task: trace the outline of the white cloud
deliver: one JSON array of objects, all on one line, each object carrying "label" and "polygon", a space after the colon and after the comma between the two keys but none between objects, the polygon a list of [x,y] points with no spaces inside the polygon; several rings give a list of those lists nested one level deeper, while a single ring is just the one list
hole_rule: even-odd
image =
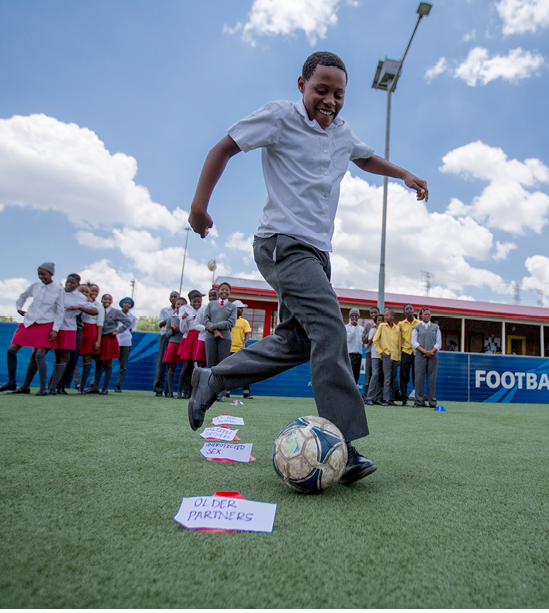
[{"label": "white cloud", "polygon": [[[471,298],[464,291],[466,287],[487,288],[498,294],[510,294],[511,290],[501,277],[484,268],[474,266],[471,261],[487,260],[493,247],[493,234],[469,216],[455,217],[447,213],[430,213],[424,202],[416,202],[414,193],[397,183],[390,182],[386,256],[386,291],[418,295],[424,294],[420,271],[425,270],[435,275],[438,282],[431,295]],[[332,273],[333,285],[376,290],[378,285],[382,199],[382,187],[373,186],[361,178],[353,177],[348,173],[342,183],[341,196],[333,242]]]},{"label": "white cloud", "polygon": [[521,283],[522,290],[541,290],[544,295],[544,304],[547,304],[547,299],[549,296],[549,257],[540,255],[536,255],[526,259],[525,266],[530,274],[530,277],[524,277]]},{"label": "white cloud", "polygon": [[429,67],[425,72],[425,78],[429,84],[433,79],[437,77],[441,74],[448,70],[448,63],[445,57],[441,57],[434,66]]},{"label": "white cloud", "polygon": [[474,28],[470,33],[467,33],[463,36],[463,40],[464,42],[468,42],[476,40],[477,36],[476,31]]},{"label": "white cloud", "polygon": [[54,118],[41,114],[0,119],[0,205],[15,206],[57,211],[66,215],[73,224],[82,227],[96,227],[120,224],[146,228],[165,228],[173,232],[185,227],[188,213],[178,208],[172,212],[163,205],[153,202],[147,189],[135,183],[137,163],[134,158],[122,153],[111,154],[93,131],[74,124],[66,124]]},{"label": "white cloud", "polygon": [[505,35],[518,34],[522,34],[526,32],[534,32],[538,30],[549,26],[549,0],[500,0],[496,6],[498,12],[503,22],[503,32]]},{"label": "white cloud", "polygon": [[543,55],[531,53],[520,48],[512,49],[507,56],[494,55],[491,59],[486,48],[477,47],[471,50],[467,58],[455,71],[454,76],[463,80],[468,85],[472,87],[479,85],[484,85],[498,78],[513,82],[530,77],[547,63]]},{"label": "white cloud", "polygon": [[517,245],[514,243],[501,243],[498,241],[496,241],[496,253],[492,256],[494,260],[501,260],[506,259],[511,250],[517,249]]},{"label": "white cloud", "polygon": [[479,140],[451,151],[443,157],[442,171],[489,181],[489,185],[483,191],[468,207],[454,198],[446,212],[453,216],[468,214],[478,221],[486,222],[489,227],[493,227],[514,234],[523,234],[527,228],[539,234],[547,222],[547,215],[549,211],[549,195],[539,191],[533,192],[527,191],[526,187],[533,187],[540,183],[549,183],[549,168],[537,159],[527,159],[523,162],[516,160],[509,160],[502,149],[488,146]]},{"label": "white cloud", "polygon": [[[337,11],[342,0],[254,0],[248,21],[243,25],[239,23],[234,27],[224,26],[224,31],[230,33],[242,31],[242,39],[254,45],[256,37],[263,36],[291,35],[300,30],[304,32],[311,46],[316,44],[317,40],[325,38],[329,26],[334,26],[337,22]],[[351,6],[356,6],[356,2],[348,2]]]},{"label": "white cloud", "polygon": [[[9,316],[13,317],[17,321],[21,323],[23,319],[17,312],[15,304],[21,293],[29,287],[33,281],[23,278],[12,278],[10,279],[0,280],[0,315]],[[37,277],[34,281],[38,281]]]}]

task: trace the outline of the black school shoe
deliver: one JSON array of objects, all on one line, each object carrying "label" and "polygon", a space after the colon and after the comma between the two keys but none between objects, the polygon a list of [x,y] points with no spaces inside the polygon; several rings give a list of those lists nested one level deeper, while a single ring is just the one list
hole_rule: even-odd
[{"label": "black school shoe", "polygon": [[12,391],[16,390],[17,386],[15,383],[9,383],[9,382],[0,386],[0,392],[8,391]]},{"label": "black school shoe", "polygon": [[357,452],[353,445],[347,443],[348,455],[348,459],[347,464],[339,483],[343,485],[349,485],[371,474],[377,470],[377,467],[369,460]]},{"label": "black school shoe", "polygon": [[122,391],[120,386],[116,386],[114,391],[117,393],[121,393]]},{"label": "black school shoe", "polygon": [[188,405],[188,415],[191,428],[195,431],[202,426],[205,416],[206,411],[212,406],[218,396],[218,392],[214,392],[208,383],[211,376],[211,370],[206,368],[196,367],[193,371],[191,380],[192,392]]},{"label": "black school shoe", "polygon": [[61,387],[57,388],[57,394],[66,395],[68,395],[64,387]]},{"label": "black school shoe", "polygon": [[8,391],[7,393],[10,394],[30,394],[30,388],[17,387],[16,389]]}]

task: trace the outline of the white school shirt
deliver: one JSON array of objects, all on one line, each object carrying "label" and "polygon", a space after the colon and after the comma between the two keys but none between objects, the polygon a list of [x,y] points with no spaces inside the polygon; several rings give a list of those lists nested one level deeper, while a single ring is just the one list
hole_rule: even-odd
[{"label": "white school shirt", "polygon": [[[370,344],[371,350],[371,358],[374,359],[380,359],[380,356],[376,349],[374,344],[372,343]],[[377,331],[377,327],[373,325],[369,332],[368,336],[368,340],[373,340],[374,336]]]},{"label": "white school shirt", "polygon": [[76,331],[77,329],[76,317],[83,312],[78,310],[67,311],[66,309],[71,306],[93,306],[88,301],[86,297],[76,289],[71,292],[65,292],[64,301],[65,312],[63,322],[59,330]]},{"label": "white school shirt", "polygon": [[[176,313],[174,308],[170,306],[162,309],[158,318],[158,323],[165,322],[171,317],[175,315]],[[161,336],[165,335],[167,331],[166,326],[161,327]]]},{"label": "white school shirt", "polygon": [[347,335],[348,353],[358,353],[362,354],[362,334],[364,330],[359,324],[355,326],[351,324],[347,324],[345,327],[347,331]]},{"label": "white school shirt", "polygon": [[105,315],[105,310],[102,304],[96,300],[93,303],[89,302],[87,304],[94,307],[98,309],[98,315],[90,315],[86,313],[82,313],[81,319],[83,323],[90,324],[94,324],[98,326],[103,327]]},{"label": "white school shirt", "polygon": [[332,251],[331,241],[339,198],[340,184],[347,171],[349,161],[361,158],[368,158],[375,152],[372,148],[358,139],[345,120],[338,116],[328,128],[322,129],[316,120],[309,120],[303,101],[294,102],[274,100],[226,130],[244,153],[261,147],[263,173],[268,195],[260,220],[260,225],[256,235],[260,237],[267,237],[280,233],[299,239],[323,251]]},{"label": "white school shirt", "polygon": [[[418,338],[418,333],[416,329],[419,326],[415,326],[412,331],[412,339],[411,343],[413,348],[416,350],[419,345]],[[441,337],[440,326],[437,331],[436,336],[434,348],[438,351],[441,349],[442,342]],[[424,322],[419,322],[425,329],[430,329],[432,321],[430,321],[427,326]]]},{"label": "white school shirt", "polygon": [[[131,321],[130,327],[122,333],[116,336],[120,347],[132,345],[132,337],[131,330],[134,330],[136,326],[136,317],[130,312],[127,313],[125,313],[126,317]],[[118,321],[117,329],[120,329],[124,324]]]},{"label": "white school shirt", "polygon": [[[198,340],[205,340],[206,336],[205,326],[203,324],[205,306],[201,306],[197,311],[190,305],[183,305],[183,311],[188,313],[188,317],[184,319],[181,319],[180,328],[185,338],[190,330],[198,330],[199,332]],[[181,315],[181,308],[180,313]]]},{"label": "white school shirt", "polygon": [[42,324],[53,322],[52,330],[58,332],[62,324],[65,315],[64,302],[64,297],[65,291],[63,287],[53,281],[47,285],[41,282],[34,283],[21,294],[16,302],[16,306],[17,310],[22,310],[25,303],[29,297],[34,297],[24,317],[24,326],[28,328],[35,323]]}]

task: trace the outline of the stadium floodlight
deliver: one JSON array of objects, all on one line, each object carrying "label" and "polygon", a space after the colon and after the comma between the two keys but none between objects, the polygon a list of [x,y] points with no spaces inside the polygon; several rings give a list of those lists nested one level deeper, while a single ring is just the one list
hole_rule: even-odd
[{"label": "stadium floodlight", "polygon": [[[417,10],[418,18],[416,25],[404,54],[402,60],[394,60],[387,58],[378,62],[374,79],[372,84],[372,88],[380,90],[387,91],[387,113],[385,159],[389,160],[390,125],[391,107],[391,95],[396,90],[396,86],[401,73],[403,64],[417,29],[422,18],[430,13],[433,4],[426,2],[420,2]],[[378,293],[378,307],[383,314],[385,299],[385,258],[386,242],[387,208],[388,178],[384,177],[383,205],[382,224],[380,267]]]}]

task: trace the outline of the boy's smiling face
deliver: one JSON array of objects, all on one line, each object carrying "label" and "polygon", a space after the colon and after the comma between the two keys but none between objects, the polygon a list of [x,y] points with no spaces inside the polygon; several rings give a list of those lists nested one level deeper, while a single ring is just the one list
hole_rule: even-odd
[{"label": "boy's smiling face", "polygon": [[318,63],[311,77],[306,81],[301,75],[298,80],[298,87],[303,96],[303,102],[310,120],[316,120],[324,130],[331,125],[343,106],[346,84],[346,75],[341,69],[335,66],[325,66]]}]

